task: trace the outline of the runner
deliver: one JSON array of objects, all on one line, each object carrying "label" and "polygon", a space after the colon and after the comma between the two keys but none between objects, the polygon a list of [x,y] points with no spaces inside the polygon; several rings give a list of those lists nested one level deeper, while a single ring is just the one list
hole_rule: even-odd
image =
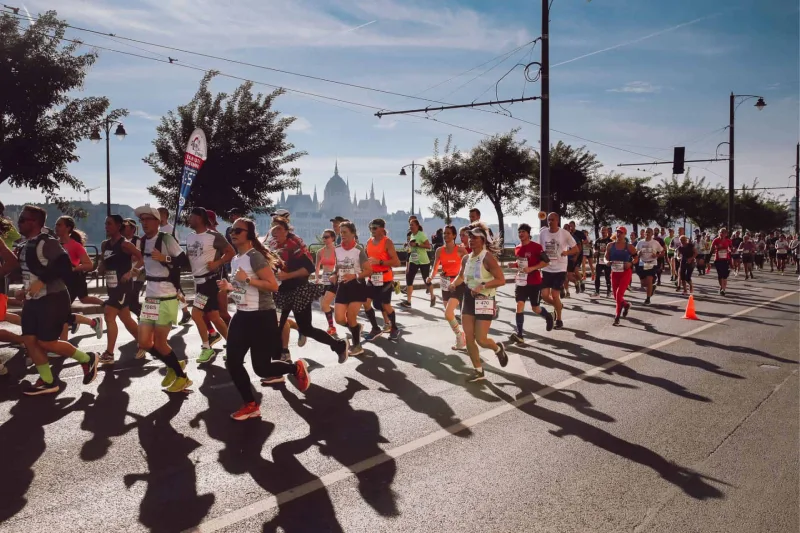
[{"label": "runner", "polygon": [[540,244],[531,240],[531,226],[523,222],[518,228],[518,235],[520,242],[515,248],[515,256],[517,260],[508,266],[517,269],[517,274],[515,278],[516,324],[516,331],[510,335],[510,341],[520,345],[524,343],[524,311],[526,301],[530,302],[532,311],[546,320],[546,331],[552,331],[554,324],[553,316],[544,308],[540,306],[540,299],[542,283],[541,269],[548,265],[549,259]]},{"label": "runner", "polygon": [[628,242],[626,237],[627,231],[624,226],[619,226],[616,231],[616,239],[613,245],[609,246],[606,251],[606,261],[611,265],[611,274],[612,288],[616,304],[616,312],[613,324],[615,326],[620,326],[620,316],[627,317],[631,304],[624,299],[625,292],[632,279],[633,267],[633,261],[637,254],[636,248]]},{"label": "runner", "polygon": [[399,305],[405,308],[411,308],[411,299],[413,291],[413,285],[417,272],[421,272],[422,278],[426,285],[426,289],[430,296],[430,306],[434,308],[436,299],[432,285],[426,281],[430,278],[430,258],[428,252],[431,248],[431,244],[417,218],[410,220],[410,236],[406,248],[408,252],[408,262],[406,276],[406,300],[400,302]]},{"label": "runner", "polygon": [[680,242],[680,239],[676,238],[674,229],[670,227],[668,236],[664,238],[667,252],[667,261],[670,271],[670,281],[675,282],[678,278],[678,272],[676,267],[675,252]]},{"label": "runner", "polygon": [[107,332],[107,346],[99,361],[101,365],[113,364],[115,360],[114,352],[118,334],[117,317],[136,341],[138,337],[138,327],[130,312],[130,303],[134,298],[138,299],[138,292],[134,292],[132,277],[132,268],[140,269],[143,265],[143,258],[141,252],[129,241],[122,236],[123,218],[117,214],[106,217],[105,228],[108,239],[101,243],[98,271],[105,278],[108,297],[104,304],[104,313]]},{"label": "runner", "polygon": [[[230,323],[231,317],[228,310],[228,300],[227,295],[223,294],[218,291],[218,311],[219,315],[226,325]],[[209,317],[209,313],[204,313],[204,320],[209,333],[209,342],[212,346],[222,338],[221,334],[217,332]],[[218,232],[218,222],[216,213],[212,210],[208,209],[206,212],[208,216],[210,229]],[[224,263],[220,273],[220,278],[226,278],[230,273],[230,262]],[[227,236],[226,241],[231,245],[231,249],[235,251]]]},{"label": "runner", "polygon": [[770,272],[773,272],[776,261],[776,244],[779,239],[779,231],[774,231],[771,236],[766,239],[768,250],[770,266]]},{"label": "runner", "polygon": [[599,297],[600,291],[601,277],[605,278],[606,286],[606,297],[610,296],[611,291],[610,266],[605,259],[605,253],[608,246],[611,242],[611,228],[607,226],[601,228],[601,238],[596,241],[594,247],[594,253],[596,266],[595,279],[595,286],[594,297]]},{"label": "runner", "polygon": [[452,225],[445,225],[443,233],[444,245],[436,251],[434,263],[428,283],[436,277],[440,264],[443,272],[439,278],[445,317],[456,337],[456,343],[450,349],[455,350],[462,350],[466,348],[466,341],[465,336],[455,315],[455,310],[463,303],[464,288],[463,284],[455,286],[454,282],[460,271],[463,257],[467,254],[466,250],[456,244],[457,229]]},{"label": "runner", "polygon": [[508,357],[502,343],[497,343],[488,336],[494,314],[496,288],[505,285],[505,277],[498,261],[495,256],[498,252],[494,244],[489,241],[488,230],[484,224],[479,222],[471,224],[470,239],[471,254],[463,257],[461,271],[453,284],[457,285],[466,284],[461,313],[468,354],[475,369],[467,378],[467,382],[476,382],[486,379],[479,352],[479,347],[491,349],[497,356],[502,368],[508,365]]},{"label": "runner", "polygon": [[572,253],[568,256],[567,263],[567,276],[564,285],[565,297],[570,298],[569,285],[569,281],[574,283],[576,293],[582,292],[585,288],[585,284],[580,278],[579,269],[582,263],[582,246],[585,236],[582,231],[576,229],[575,221],[571,221],[563,228],[568,231],[577,245],[577,252]]},{"label": "runner", "polygon": [[714,264],[716,269],[720,287],[719,294],[725,296],[727,281],[730,272],[731,250],[732,242],[727,237],[727,229],[723,228],[719,232],[719,237],[713,240],[711,246],[711,251],[715,256]]},{"label": "runner", "polygon": [[[180,269],[188,266],[188,259],[173,235],[159,231],[160,217],[158,210],[149,206],[142,206],[134,210],[141,223],[144,234],[138,246],[144,257],[144,268],[146,275],[146,299],[140,316],[138,338],[140,350],[137,357],[146,352],[156,359],[164,363],[167,368],[166,375],[160,384],[169,392],[182,392],[193,384],[183,370],[186,364],[185,360],[179,360],[167,340],[173,324],[177,323],[177,315],[179,304],[177,287],[172,269]],[[138,271],[134,268],[133,275],[139,275]]]},{"label": "runner", "polygon": [[261,417],[260,407],[256,402],[244,362],[245,355],[250,351],[254,371],[262,378],[273,381],[287,374],[294,374],[298,388],[302,393],[310,387],[310,378],[306,362],[300,358],[296,363],[280,360],[280,345],[274,340],[279,337],[278,320],[273,295],[280,287],[273,271],[280,260],[265,249],[259,240],[252,220],[241,218],[233,223],[231,236],[238,253],[232,260],[232,282],[224,279],[217,281],[218,288],[230,296],[236,305],[237,311],[232,318],[228,333],[226,367],[243,401],[242,407],[230,416],[237,421]]},{"label": "runner", "polygon": [[[6,321],[7,316],[8,298],[6,292],[6,276],[20,267],[17,258],[12,251],[8,248],[3,239],[0,239],[0,322]],[[5,329],[0,328],[0,342],[5,342],[18,345],[24,345],[23,337]],[[0,234],[7,230],[7,219],[0,218]],[[7,368],[0,361],[0,376],[7,374],[8,372]]]},{"label": "runner", "polygon": [[666,256],[667,242],[661,237],[667,233],[663,229],[661,230],[657,227],[653,229],[653,240],[659,243],[662,250],[661,254],[657,259],[657,265],[655,273],[656,286],[661,286],[661,277],[666,261]]},{"label": "runner", "polygon": [[334,243],[334,247],[341,244],[340,227],[341,223],[346,221],[345,217],[339,216],[330,219],[335,236]]},{"label": "runner", "polygon": [[636,248],[638,256],[637,273],[640,279],[641,284],[646,290],[646,297],[644,301],[644,305],[649,305],[655,288],[653,283],[658,266],[658,259],[664,256],[664,250],[660,243],[653,238],[654,230],[648,227],[645,231],[645,239],[637,241]]},{"label": "runner", "polygon": [[[228,328],[220,313],[219,291],[217,283],[222,277],[222,266],[231,261],[235,253],[232,246],[226,240],[223,235],[208,227],[211,225],[207,210],[201,207],[196,207],[191,210],[188,222],[193,232],[186,237],[186,249],[194,280],[195,292],[191,315],[200,335],[201,343],[201,351],[197,359],[199,364],[210,363],[216,356],[216,351],[212,348],[206,318],[213,324],[221,337],[227,339]],[[228,308],[226,300],[224,307]]]},{"label": "runner", "polygon": [[559,215],[551,212],[547,217],[548,227],[541,229],[539,237],[540,243],[550,261],[547,266],[542,269],[542,287],[541,296],[546,302],[554,307],[555,323],[554,329],[563,329],[562,313],[563,307],[560,296],[560,291],[563,290],[568,268],[568,256],[576,254],[579,248],[577,244],[568,231],[559,227]]},{"label": "runner", "polygon": [[357,232],[355,224],[349,221],[345,221],[340,224],[341,245],[335,248],[336,270],[330,281],[337,286],[335,301],[335,314],[337,323],[348,328],[352,338],[352,345],[350,349],[350,355],[362,355],[364,351],[361,345],[362,331],[363,327],[358,323],[358,313],[366,301],[367,288],[364,281],[372,276],[372,269],[366,254],[363,250],[356,247]]},{"label": "runner", "polygon": [[692,277],[698,252],[696,244],[691,242],[686,235],[681,235],[679,239],[680,245],[676,252],[677,256],[676,260],[679,261],[679,283],[677,291],[683,290],[683,294],[687,294],[687,283],[689,288],[689,293],[693,295],[693,288]]},{"label": "runner", "polygon": [[775,244],[776,256],[776,265],[779,272],[783,275],[785,274],[785,270],[788,258],[789,245],[785,234],[781,233]]},{"label": "runner", "polygon": [[469,246],[469,231],[470,231],[468,226],[464,226],[459,229],[460,247],[462,247],[467,253],[471,253],[471,250]]},{"label": "runner", "polygon": [[165,207],[158,207],[159,219],[159,232],[166,233],[172,235],[174,232],[174,226],[170,222],[170,214],[169,210]]},{"label": "runner", "polygon": [[763,233],[759,233],[757,237],[756,248],[755,261],[754,261],[759,271],[763,270],[768,247]]},{"label": "runner", "polygon": [[734,274],[734,277],[738,277],[739,271],[741,267],[742,260],[742,256],[739,250],[743,240],[741,236],[741,231],[735,231],[731,240],[732,242],[732,257],[731,255]]},{"label": "runner", "polygon": [[594,256],[593,249],[594,251],[594,243],[591,239],[587,230],[583,230],[584,239],[582,243],[582,263],[581,268],[582,290],[585,290],[585,280],[587,279],[586,272],[586,265],[588,264],[590,272],[590,279],[594,280],[596,276]]},{"label": "runner", "polygon": [[83,383],[88,386],[97,376],[98,355],[92,352],[85,353],[68,342],[59,340],[64,325],[70,319],[70,299],[65,282],[73,272],[69,256],[56,238],[42,231],[46,221],[46,211],[38,207],[25,205],[18,221],[19,231],[27,240],[20,250],[19,261],[22,271],[24,289],[16,295],[25,301],[21,319],[22,337],[28,356],[32,359],[40,378],[22,392],[30,396],[59,392],[59,387],[49,365],[47,352],[74,359],[80,363],[84,374]]},{"label": "runner", "polygon": [[[336,264],[336,247],[339,237],[334,229],[329,229],[324,231],[322,236],[324,245],[316,254],[316,258],[315,277],[316,283],[324,285],[326,290],[320,302],[321,308],[326,317],[328,325],[327,333],[333,337],[337,337],[337,331],[334,324],[333,313],[331,306],[336,295],[337,289],[336,284],[332,283],[330,277],[334,272]],[[342,221],[334,223],[338,229]]]},{"label": "runner", "polygon": [[753,269],[754,256],[756,252],[756,243],[752,241],[750,232],[746,232],[743,240],[738,249],[738,253],[741,255],[745,273],[745,280],[749,278],[753,279],[752,271]]},{"label": "runner", "polygon": [[[145,280],[144,269],[141,269],[140,275],[134,277],[132,282],[133,284],[132,290],[133,294],[130,300],[130,310],[137,318],[140,316],[142,307],[140,297],[145,285]],[[135,219],[126,218],[123,223],[122,235],[134,245],[139,250],[141,238],[137,234],[137,223]]]},{"label": "runner", "polygon": [[399,339],[400,334],[396,320],[396,314],[391,304],[393,285],[393,269],[401,264],[393,243],[386,234],[385,223],[384,219],[373,219],[369,226],[372,238],[367,241],[366,251],[373,273],[368,284],[368,292],[365,306],[365,313],[371,324],[372,330],[364,337],[368,341],[374,340],[384,332],[378,325],[373,304],[377,305],[382,311],[385,323],[389,325],[389,339],[395,341]]}]

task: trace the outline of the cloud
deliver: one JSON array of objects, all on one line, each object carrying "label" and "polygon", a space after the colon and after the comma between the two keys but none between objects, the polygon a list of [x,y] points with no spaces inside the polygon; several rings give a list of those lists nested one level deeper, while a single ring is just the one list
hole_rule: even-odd
[{"label": "cloud", "polygon": [[393,120],[380,120],[380,121],[373,126],[373,127],[377,129],[390,130],[395,129],[398,123],[397,121]]},{"label": "cloud", "polygon": [[619,88],[608,89],[608,92],[633,93],[635,94],[654,93],[660,92],[661,88],[660,86],[655,86],[648,82],[638,81],[632,81]]},{"label": "cloud", "polygon": [[780,87],[780,83],[778,82],[774,82],[776,83],[771,83],[766,86],[766,89],[769,90],[776,90]]},{"label": "cloud", "polygon": [[303,132],[307,132],[311,130],[312,124],[306,119],[302,117],[294,117],[295,119],[294,121],[288,129],[288,130],[292,131]]},{"label": "cloud", "polygon": [[140,118],[149,121],[160,121],[161,117],[156,115],[151,114],[144,111],[139,110],[131,111],[129,116],[134,117]]}]

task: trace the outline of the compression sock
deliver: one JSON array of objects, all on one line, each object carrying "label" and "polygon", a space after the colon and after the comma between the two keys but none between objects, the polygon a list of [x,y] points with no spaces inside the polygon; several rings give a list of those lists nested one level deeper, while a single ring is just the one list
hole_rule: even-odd
[{"label": "compression sock", "polygon": [[371,308],[365,312],[366,315],[373,329],[379,329],[374,308]]},{"label": "compression sock", "polygon": [[517,334],[521,335],[523,334],[524,314],[525,313],[516,313],[516,324]]},{"label": "compression sock", "polygon": [[51,368],[49,364],[50,363],[46,363],[41,365],[36,365],[36,369],[40,376],[43,381],[48,384],[52,384],[54,380]]}]

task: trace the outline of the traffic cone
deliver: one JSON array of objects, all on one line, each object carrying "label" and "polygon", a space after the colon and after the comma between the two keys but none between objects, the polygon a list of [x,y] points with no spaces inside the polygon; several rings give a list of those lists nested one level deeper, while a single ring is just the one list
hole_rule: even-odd
[{"label": "traffic cone", "polygon": [[695,308],[693,296],[694,295],[690,295],[684,317],[682,318],[693,320],[699,320],[695,312]]}]

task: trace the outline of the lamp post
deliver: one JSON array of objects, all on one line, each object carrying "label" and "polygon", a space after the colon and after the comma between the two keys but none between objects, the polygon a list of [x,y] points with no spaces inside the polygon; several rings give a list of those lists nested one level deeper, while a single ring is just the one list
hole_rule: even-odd
[{"label": "lamp post", "polygon": [[736,95],[732,92],[730,96],[729,138],[729,174],[728,209],[728,231],[732,233],[734,224],[734,193],[735,189],[734,180],[734,151],[735,153],[734,134],[735,110],[745,101],[754,98],[758,99],[755,106],[760,112],[766,105],[763,96],[753,95]]},{"label": "lamp post", "polygon": [[[549,62],[549,8],[552,0],[542,0],[541,69],[541,103],[540,150],[540,209],[548,215],[551,211],[552,200],[550,190],[550,155],[549,151],[550,145],[549,135],[550,131],[550,113]],[[543,228],[546,224],[546,219],[542,223]]]},{"label": "lamp post", "polygon": [[99,143],[102,138],[100,131],[101,127],[105,132],[106,149],[107,191],[107,215],[111,216],[111,201],[110,162],[110,138],[112,126],[117,125],[114,134],[119,140],[123,140],[127,134],[122,123],[117,120],[119,117],[127,115],[127,111],[116,110],[108,115],[98,124],[94,128],[89,138],[94,144]]},{"label": "lamp post", "polygon": [[402,176],[406,176],[407,174],[405,170],[406,168],[411,167],[412,173],[411,172],[412,177],[411,190],[412,188],[411,205],[411,215],[414,215],[414,209],[415,177],[415,167],[424,167],[424,165],[413,162],[410,164],[406,165],[401,168],[399,175]]}]

